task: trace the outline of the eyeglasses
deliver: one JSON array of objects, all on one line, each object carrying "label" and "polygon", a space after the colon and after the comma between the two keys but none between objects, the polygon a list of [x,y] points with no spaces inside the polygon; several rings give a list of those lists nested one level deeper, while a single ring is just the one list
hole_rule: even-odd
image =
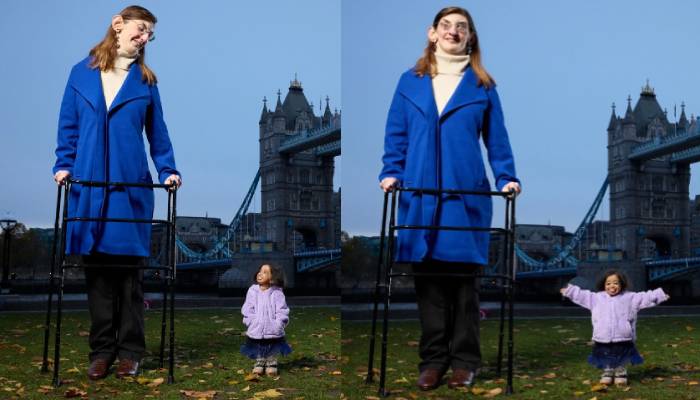
[{"label": "eyeglasses", "polygon": [[465,22],[459,22],[453,25],[452,23],[443,20],[439,24],[439,26],[442,30],[447,31],[451,31],[453,27],[454,26],[457,32],[461,34],[465,34],[468,30],[468,24]]},{"label": "eyeglasses", "polygon": [[142,35],[146,34],[148,38],[147,41],[151,42],[156,39],[155,38],[155,33],[153,30],[149,30],[145,24],[141,23],[135,22],[137,24],[137,28],[139,31],[140,35]]}]

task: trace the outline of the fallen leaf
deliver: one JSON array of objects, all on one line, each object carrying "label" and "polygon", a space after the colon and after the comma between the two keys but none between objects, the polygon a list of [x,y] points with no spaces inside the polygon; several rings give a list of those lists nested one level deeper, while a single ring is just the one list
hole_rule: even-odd
[{"label": "fallen leaf", "polygon": [[700,384],[700,382],[696,381],[690,381],[686,384],[691,385],[696,385]]},{"label": "fallen leaf", "polygon": [[184,394],[187,397],[195,398],[200,399],[213,399],[217,392],[217,391],[213,390],[205,391],[183,390],[180,390],[180,393]]},{"label": "fallen leaf", "polygon": [[76,387],[69,387],[64,393],[64,397],[66,398],[70,398],[86,396],[87,392],[80,389]]},{"label": "fallen leaf", "polygon": [[283,394],[278,391],[275,389],[269,389],[264,391],[255,393],[254,397],[257,398],[273,398],[282,396]]},{"label": "fallen leaf", "polygon": [[247,374],[244,379],[247,381],[257,382],[260,380],[260,376],[256,374],[250,373],[251,374]]},{"label": "fallen leaf", "polygon": [[160,377],[162,378],[157,378],[146,385],[149,387],[156,387],[164,383],[164,378]]},{"label": "fallen leaf", "polygon": [[401,378],[394,380],[394,383],[409,383],[408,379],[405,377],[401,377]]},{"label": "fallen leaf", "polygon": [[590,390],[592,392],[602,392],[607,390],[607,386],[604,384],[597,384],[593,386],[592,386]]},{"label": "fallen leaf", "polygon": [[483,397],[487,398],[491,398],[499,395],[502,393],[502,389],[500,388],[496,388],[489,390]]},{"label": "fallen leaf", "polygon": [[409,341],[405,343],[410,347],[417,347],[419,346],[419,342],[417,341]]},{"label": "fallen leaf", "polygon": [[79,331],[78,334],[78,336],[83,337],[87,337],[91,334],[87,331]]}]

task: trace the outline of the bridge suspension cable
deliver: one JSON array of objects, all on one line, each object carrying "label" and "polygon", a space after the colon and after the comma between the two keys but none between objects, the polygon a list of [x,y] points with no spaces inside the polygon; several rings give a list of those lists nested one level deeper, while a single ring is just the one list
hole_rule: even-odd
[{"label": "bridge suspension cable", "polygon": [[572,254],[573,250],[579,245],[585,233],[587,228],[592,222],[601,204],[608,187],[609,183],[607,175],[599,191],[587,213],[571,239],[557,255],[547,260],[537,260],[531,257],[516,244],[515,249],[518,259],[530,268],[538,270],[547,270],[556,268],[563,262],[570,267],[576,267],[578,260]]},{"label": "bridge suspension cable", "polygon": [[255,194],[261,175],[260,170],[258,170],[241,205],[238,210],[233,219],[230,223],[225,233],[216,240],[212,248],[203,252],[198,252],[189,248],[179,237],[176,237],[176,244],[179,251],[186,257],[193,261],[200,261],[215,258],[231,258],[234,252],[228,248],[228,242],[235,238],[235,234],[240,226],[247,213],[249,207]]}]

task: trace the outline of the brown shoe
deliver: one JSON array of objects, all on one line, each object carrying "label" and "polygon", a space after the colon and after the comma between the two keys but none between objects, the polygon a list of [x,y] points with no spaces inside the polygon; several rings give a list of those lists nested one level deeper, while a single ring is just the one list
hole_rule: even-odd
[{"label": "brown shoe", "polygon": [[90,380],[99,380],[104,378],[107,376],[111,363],[109,360],[102,358],[97,358],[90,363],[87,374]]},{"label": "brown shoe", "polygon": [[440,383],[443,373],[436,369],[426,369],[421,372],[418,380],[417,385],[420,389],[425,391],[434,389],[438,387]]},{"label": "brown shoe", "polygon": [[137,361],[126,359],[120,359],[116,372],[116,376],[119,378],[132,377],[136,376],[138,374],[139,362]]},{"label": "brown shoe", "polygon": [[452,389],[459,387],[463,387],[470,386],[474,383],[475,373],[474,371],[465,369],[455,369],[452,374],[448,381],[448,387]]}]

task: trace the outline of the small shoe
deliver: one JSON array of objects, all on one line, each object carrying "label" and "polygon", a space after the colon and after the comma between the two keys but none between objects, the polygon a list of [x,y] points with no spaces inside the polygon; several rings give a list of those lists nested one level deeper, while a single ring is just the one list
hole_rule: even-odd
[{"label": "small shoe", "polygon": [[89,380],[99,380],[104,378],[107,376],[111,363],[109,360],[102,358],[98,358],[93,360],[90,365],[87,373]]},{"label": "small shoe", "polygon": [[625,368],[616,368],[614,372],[614,384],[617,385],[627,385],[627,372]]},{"label": "small shoe", "polygon": [[267,376],[275,376],[278,374],[278,370],[277,365],[278,367],[277,358],[274,356],[270,356],[265,359],[265,366],[266,364],[265,372]]},{"label": "small shoe", "polygon": [[262,375],[264,371],[265,365],[265,360],[263,359],[256,359],[256,362],[252,371],[253,374]]},{"label": "small shoe", "polygon": [[613,383],[614,371],[614,370],[610,368],[606,368],[603,373],[599,382],[600,383],[602,384],[609,385]]},{"label": "small shoe", "polygon": [[126,359],[120,359],[116,372],[116,376],[119,378],[133,377],[137,375],[139,367],[139,362],[137,361]]},{"label": "small shoe", "polygon": [[475,376],[475,371],[471,370],[463,369],[454,369],[452,374],[448,381],[448,386],[450,389],[454,389],[458,387],[465,387],[473,385]]},{"label": "small shoe", "polygon": [[434,389],[438,387],[440,383],[442,376],[442,372],[436,369],[429,369],[424,370],[421,372],[417,382],[418,389],[425,391]]}]

